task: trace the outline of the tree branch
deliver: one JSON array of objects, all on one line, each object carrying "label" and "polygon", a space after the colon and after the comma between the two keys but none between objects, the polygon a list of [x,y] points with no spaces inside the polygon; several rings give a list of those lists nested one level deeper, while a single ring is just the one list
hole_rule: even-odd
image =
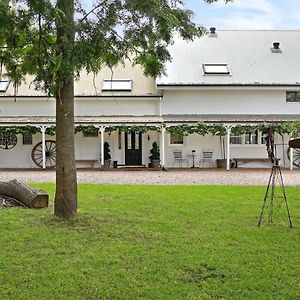
[{"label": "tree branch", "polygon": [[107,0],[105,0],[103,1],[94,7],[86,14],[85,14],[81,20],[78,21],[81,22],[82,22],[86,20],[90,14],[95,13],[93,12],[102,6],[102,5],[107,3]]}]

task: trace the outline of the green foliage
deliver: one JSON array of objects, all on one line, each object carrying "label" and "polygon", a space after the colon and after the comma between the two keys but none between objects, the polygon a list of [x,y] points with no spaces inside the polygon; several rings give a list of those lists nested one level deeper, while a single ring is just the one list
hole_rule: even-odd
[{"label": "green foliage", "polygon": [[293,138],[297,138],[300,137],[300,121],[294,121],[290,122],[286,122],[282,124],[283,130],[283,131],[291,134]]},{"label": "green foliage", "polygon": [[[231,129],[231,133],[237,135],[246,133],[251,131],[258,130],[263,132],[271,128],[275,132],[279,134],[290,134],[294,137],[300,137],[300,121],[290,121],[288,122],[254,124],[234,125]],[[167,132],[171,134],[182,134],[186,136],[192,134],[206,135],[211,134],[221,136],[226,136],[226,127],[222,124],[217,124],[201,123],[203,122],[195,124],[182,124],[166,127]],[[125,132],[131,132],[135,131],[145,133],[149,131],[159,131],[161,127],[157,126],[137,125],[133,126],[121,125],[109,126],[105,127],[105,132],[113,132],[119,130]],[[35,134],[41,131],[37,126],[26,125],[28,126],[0,126],[0,133],[12,133],[17,134],[28,133]],[[99,128],[93,125],[79,125],[75,127],[75,133],[81,132],[88,135],[96,134],[99,130]],[[46,135],[55,135],[56,127],[52,126],[46,129]]]},{"label": "green foliage", "polygon": [[[1,288],[0,299],[205,299],[299,299],[300,253],[300,220],[297,214],[300,210],[299,187],[287,187],[286,191],[295,227],[291,231],[278,213],[272,225],[267,225],[257,228],[257,221],[266,187],[194,186],[121,186],[79,184],[78,191],[80,207],[78,218],[62,220],[52,216],[53,202],[48,209],[35,210],[25,209],[1,209],[0,226],[1,230],[0,273]],[[53,199],[55,184],[35,184],[31,187],[47,190]]]},{"label": "green foliage", "polygon": [[0,133],[5,134],[5,133],[14,134],[33,134],[33,135],[39,132],[40,132],[40,128],[33,126],[29,126],[29,125],[27,126],[0,126]]},{"label": "green foliage", "polygon": [[133,132],[135,131],[143,133],[150,131],[159,131],[160,127],[158,126],[137,125],[135,125],[129,126],[125,125],[119,125],[115,126],[109,126],[105,128],[106,133],[107,132],[111,132],[119,130],[125,132]]},{"label": "green foliage", "polygon": [[[146,75],[156,76],[164,73],[164,64],[171,59],[167,48],[173,41],[173,37],[177,35],[186,40],[191,40],[195,37],[203,35],[204,28],[193,23],[192,18],[192,12],[184,8],[181,0],[154,0],[150,1],[130,0],[123,1],[119,0],[96,1],[90,11],[86,10],[83,2],[77,1],[26,0],[5,1],[1,0],[0,11],[0,22],[2,26],[0,30],[0,59],[5,64],[7,75],[18,85],[26,74],[34,74],[36,88],[45,90],[49,94],[59,95],[59,90],[63,85],[68,83],[74,75],[78,77],[81,70],[85,69],[89,72],[97,72],[105,66],[112,67],[130,57],[133,63],[141,65]],[[73,3],[76,19],[72,21],[71,13]]]},{"label": "green foliage", "polygon": [[106,142],[104,144],[104,160],[110,160],[111,158],[109,146],[109,144],[110,143]]},{"label": "green foliage", "polygon": [[157,142],[153,142],[152,145],[152,149],[150,149],[151,156],[150,154],[149,158],[151,160],[160,160],[160,152]]},{"label": "green foliage", "polygon": [[86,135],[88,136],[89,135],[96,136],[99,130],[99,128],[98,128],[93,125],[79,125],[75,127],[75,133],[81,132]]},{"label": "green foliage", "polygon": [[[300,121],[294,121],[292,122],[287,122],[255,124],[231,125],[231,133],[237,135],[243,134],[251,131],[258,130],[263,132],[271,128],[275,132],[281,135],[286,134],[293,133],[294,136],[300,136]],[[188,135],[196,133],[196,134],[205,135],[210,133],[214,135],[222,136],[226,136],[226,128],[224,124],[215,124],[199,123],[195,125],[194,124],[188,125],[190,124],[182,124],[174,126],[167,127],[166,130],[171,134],[175,133],[179,134]]]}]

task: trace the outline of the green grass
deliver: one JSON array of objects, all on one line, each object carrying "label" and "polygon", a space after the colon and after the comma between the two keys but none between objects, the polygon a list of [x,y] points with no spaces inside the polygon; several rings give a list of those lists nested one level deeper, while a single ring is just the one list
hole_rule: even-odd
[{"label": "green grass", "polygon": [[[64,221],[53,217],[53,203],[49,209],[36,210],[14,209],[0,210],[0,299],[265,299],[300,299],[300,188],[287,187],[287,194],[295,229],[289,229],[286,222],[276,217],[273,224],[256,228],[265,190],[264,187],[158,186],[121,186],[79,185],[79,216],[74,220]],[[53,198],[54,184],[37,184],[32,186],[46,189]]]}]

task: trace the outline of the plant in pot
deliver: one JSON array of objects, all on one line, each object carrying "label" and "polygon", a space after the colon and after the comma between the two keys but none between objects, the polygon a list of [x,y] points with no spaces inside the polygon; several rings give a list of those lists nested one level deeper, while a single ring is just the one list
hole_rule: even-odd
[{"label": "plant in pot", "polygon": [[160,166],[160,153],[159,148],[157,144],[157,142],[153,142],[152,147],[153,148],[150,151],[151,156],[150,154],[149,158],[151,163],[151,167],[154,168],[159,168]]},{"label": "plant in pot", "polygon": [[105,142],[104,145],[104,168],[108,168],[110,167],[111,159],[110,151],[109,147],[109,143],[107,142]]},{"label": "plant in pot", "polygon": [[225,142],[224,138],[226,135],[226,129],[221,125],[215,125],[211,127],[211,131],[213,135],[219,136],[220,144],[220,148],[221,158],[216,160],[217,166],[217,168],[226,168],[227,164],[226,155]]}]

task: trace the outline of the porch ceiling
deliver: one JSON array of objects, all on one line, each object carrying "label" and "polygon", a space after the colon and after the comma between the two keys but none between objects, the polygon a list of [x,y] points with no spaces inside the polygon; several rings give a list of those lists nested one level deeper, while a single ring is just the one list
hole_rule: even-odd
[{"label": "porch ceiling", "polygon": [[247,115],[247,114],[242,115],[232,114],[202,114],[200,115],[196,114],[194,115],[163,115],[163,119],[165,123],[193,123],[197,122],[216,123],[253,123],[272,122],[291,121],[300,120],[300,115],[296,114],[291,115],[281,114],[255,115],[251,114]]},{"label": "porch ceiling", "polygon": [[[184,115],[186,114],[178,115],[173,115],[156,116],[85,116],[75,117],[75,124],[113,125],[124,125],[128,124],[143,125],[148,125],[155,124],[159,125],[163,123],[195,123],[199,122],[212,123],[257,123],[270,122],[293,121],[300,121],[300,115],[295,114],[291,115],[282,114],[272,115],[274,114],[262,115],[240,115],[230,114],[232,115],[224,114],[204,114]],[[24,116],[20,117],[14,116],[8,117],[0,117],[0,122],[2,126],[9,125],[55,125],[55,117],[41,116]]]}]

